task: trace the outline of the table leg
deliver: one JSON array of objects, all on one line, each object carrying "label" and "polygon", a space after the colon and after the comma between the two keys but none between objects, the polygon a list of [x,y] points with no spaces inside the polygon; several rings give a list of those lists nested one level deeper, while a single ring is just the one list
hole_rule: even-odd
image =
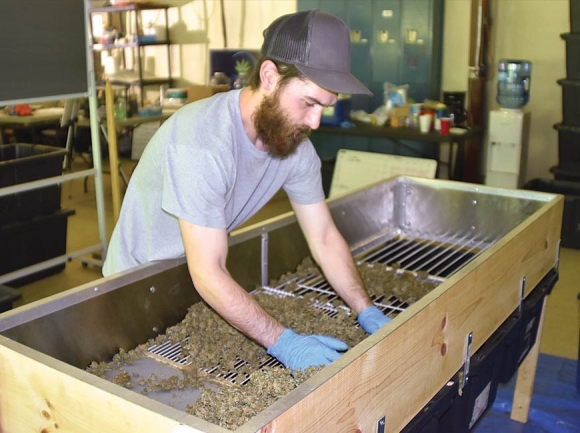
[{"label": "table leg", "polygon": [[528,422],[528,418],[536,372],[537,363],[540,351],[540,347],[547,301],[547,296],[545,296],[543,302],[535,343],[518,369],[511,414],[511,419],[524,423]]},{"label": "table leg", "polygon": [[121,194],[119,182],[119,166],[116,125],[114,115],[114,100],[111,83],[107,80],[105,89],[107,120],[109,156],[111,175],[113,211],[114,223],[117,222],[120,214],[121,202]]},{"label": "table leg", "polygon": [[465,153],[465,141],[456,141],[457,149],[455,160],[453,175],[453,179],[459,181],[463,180],[463,173]]},{"label": "table leg", "polygon": [[455,175],[457,161],[456,154],[456,150],[454,150],[460,146],[454,141],[450,141],[449,146],[449,158],[448,173],[448,177],[451,181],[456,179],[456,173]]}]

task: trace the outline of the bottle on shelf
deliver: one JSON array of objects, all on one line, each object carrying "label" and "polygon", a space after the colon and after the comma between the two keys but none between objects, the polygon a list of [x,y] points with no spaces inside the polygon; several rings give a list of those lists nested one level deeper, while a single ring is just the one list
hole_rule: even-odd
[{"label": "bottle on shelf", "polygon": [[115,105],[115,119],[118,120],[126,120],[127,118],[127,104],[125,98],[122,96],[118,96]]}]

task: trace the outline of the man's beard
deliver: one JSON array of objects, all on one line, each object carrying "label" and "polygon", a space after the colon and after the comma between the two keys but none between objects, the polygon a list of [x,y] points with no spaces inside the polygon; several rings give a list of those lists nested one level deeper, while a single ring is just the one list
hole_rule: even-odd
[{"label": "man's beard", "polygon": [[284,158],[292,154],[301,142],[305,140],[310,134],[311,128],[307,126],[298,126],[292,123],[282,109],[279,102],[280,89],[277,89],[272,96],[264,96],[253,117],[254,126],[258,137],[269,154],[275,157]]}]

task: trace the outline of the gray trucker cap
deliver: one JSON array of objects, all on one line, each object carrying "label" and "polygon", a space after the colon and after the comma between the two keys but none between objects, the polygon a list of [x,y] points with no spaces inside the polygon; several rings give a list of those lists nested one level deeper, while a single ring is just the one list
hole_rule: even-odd
[{"label": "gray trucker cap", "polygon": [[359,80],[350,73],[350,33],[345,23],[335,16],[316,10],[309,10],[286,15],[278,18],[263,32],[264,40],[261,50],[262,56],[294,65],[307,77],[318,85],[333,92],[347,94],[373,94]]}]

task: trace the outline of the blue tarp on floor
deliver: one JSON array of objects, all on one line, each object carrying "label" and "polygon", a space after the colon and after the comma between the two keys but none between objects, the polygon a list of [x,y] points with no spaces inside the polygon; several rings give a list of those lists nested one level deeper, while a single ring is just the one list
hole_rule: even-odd
[{"label": "blue tarp on floor", "polygon": [[548,355],[540,354],[536,374],[528,423],[522,424],[510,419],[516,377],[514,376],[508,384],[499,386],[496,399],[492,407],[484,416],[472,431],[476,433],[541,433],[545,432],[554,433],[580,433],[580,394],[576,387],[577,361]]}]

